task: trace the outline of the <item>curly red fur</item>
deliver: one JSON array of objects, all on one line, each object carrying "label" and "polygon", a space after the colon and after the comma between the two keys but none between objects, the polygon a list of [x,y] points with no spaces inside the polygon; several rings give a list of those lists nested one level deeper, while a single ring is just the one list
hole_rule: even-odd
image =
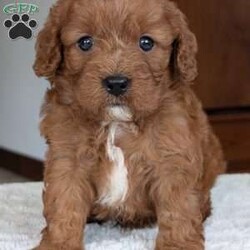
[{"label": "curly red fur", "polygon": [[[47,223],[41,243],[36,250],[82,249],[83,229],[88,219],[103,220],[116,219],[122,226],[140,227],[158,223],[159,232],[156,242],[156,250],[204,250],[204,242],[202,222],[210,212],[210,190],[214,183],[217,175],[225,171],[225,165],[220,144],[210,126],[199,101],[189,86],[194,80],[197,74],[196,59],[197,45],[195,37],[189,29],[184,16],[174,4],[167,0],[126,0],[114,1],[60,0],[52,9],[43,30],[39,34],[36,47],[37,55],[34,69],[37,75],[47,77],[51,82],[42,111],[41,132],[48,142],[49,149],[46,158],[44,179],[45,189],[43,196],[44,206],[44,214]],[[119,130],[114,139],[114,145],[122,150],[127,173],[128,188],[125,198],[108,205],[100,202],[109,182],[114,166],[107,154],[110,131],[115,123]],[[131,78],[131,85],[126,95],[116,98],[106,92],[102,85],[101,80],[118,72]],[[82,52],[77,46],[77,41],[86,34],[92,36],[96,42],[90,52]],[[152,51],[145,53],[138,46],[139,39],[144,33],[155,39],[155,46]],[[129,109],[131,119],[122,120],[108,114],[109,107],[118,107]]]}]

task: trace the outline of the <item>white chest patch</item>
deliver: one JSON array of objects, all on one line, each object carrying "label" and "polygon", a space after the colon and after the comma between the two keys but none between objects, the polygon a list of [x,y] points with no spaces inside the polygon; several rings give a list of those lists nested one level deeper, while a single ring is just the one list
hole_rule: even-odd
[{"label": "white chest patch", "polygon": [[[124,156],[122,149],[115,145],[115,139],[117,135],[118,137],[120,132],[119,122],[123,119],[118,119],[116,121],[112,121],[109,126],[109,133],[108,133],[106,149],[108,158],[112,163],[112,170],[110,175],[108,178],[108,182],[104,192],[101,196],[99,202],[104,205],[111,206],[119,202],[123,202],[125,200],[128,190],[128,180],[127,176],[128,174]],[[123,117],[125,121],[126,119],[125,113],[122,115],[119,111],[117,114],[117,110],[112,110],[112,113],[116,115],[119,118]]]}]

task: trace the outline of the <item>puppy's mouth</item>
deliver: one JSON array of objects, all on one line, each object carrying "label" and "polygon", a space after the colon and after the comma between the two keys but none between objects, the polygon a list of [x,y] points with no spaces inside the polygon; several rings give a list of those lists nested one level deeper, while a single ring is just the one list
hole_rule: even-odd
[{"label": "puppy's mouth", "polygon": [[131,111],[128,106],[122,104],[117,103],[107,106],[106,111],[106,119],[109,121],[126,122],[130,122],[133,120],[133,116]]}]

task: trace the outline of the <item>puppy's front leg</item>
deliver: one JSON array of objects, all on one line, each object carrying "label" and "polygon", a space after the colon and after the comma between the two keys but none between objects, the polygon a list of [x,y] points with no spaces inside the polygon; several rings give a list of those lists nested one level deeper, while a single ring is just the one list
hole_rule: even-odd
[{"label": "puppy's front leg", "polygon": [[66,158],[53,159],[53,156],[48,159],[46,168],[45,169],[45,187],[46,189],[43,194],[44,208],[44,215],[46,219],[47,225],[43,231],[43,235],[41,243],[35,250],[81,250],[85,248],[82,246],[83,232],[84,228],[92,201],[93,195],[89,182],[87,180],[87,174],[84,168],[76,165],[74,159]]},{"label": "puppy's front leg", "polygon": [[185,173],[175,174],[170,171],[164,179],[164,173],[157,181],[154,197],[159,231],[156,242],[156,250],[204,250],[204,243],[202,219],[199,201],[199,194],[197,193],[189,182]]}]

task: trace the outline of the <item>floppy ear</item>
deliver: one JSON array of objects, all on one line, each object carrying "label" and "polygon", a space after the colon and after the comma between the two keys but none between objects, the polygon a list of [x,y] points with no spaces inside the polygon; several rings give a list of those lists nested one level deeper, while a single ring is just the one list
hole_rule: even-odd
[{"label": "floppy ear", "polygon": [[170,60],[170,68],[173,78],[178,81],[190,83],[196,78],[198,73],[197,70],[197,66],[196,55],[198,48],[196,39],[194,34],[190,30],[186,21],[186,18],[182,12],[177,8],[175,4],[170,3],[167,9],[169,14],[172,18],[170,19],[175,33],[175,38],[172,44],[172,52]]},{"label": "floppy ear", "polygon": [[60,38],[60,33],[62,22],[62,15],[61,11],[62,7],[59,4],[60,0],[57,5],[56,5],[51,8],[49,16],[43,28],[38,35],[36,45],[35,47],[36,51],[36,59],[33,68],[37,76],[41,77],[45,77],[49,78],[54,76],[62,60],[62,46]]}]

